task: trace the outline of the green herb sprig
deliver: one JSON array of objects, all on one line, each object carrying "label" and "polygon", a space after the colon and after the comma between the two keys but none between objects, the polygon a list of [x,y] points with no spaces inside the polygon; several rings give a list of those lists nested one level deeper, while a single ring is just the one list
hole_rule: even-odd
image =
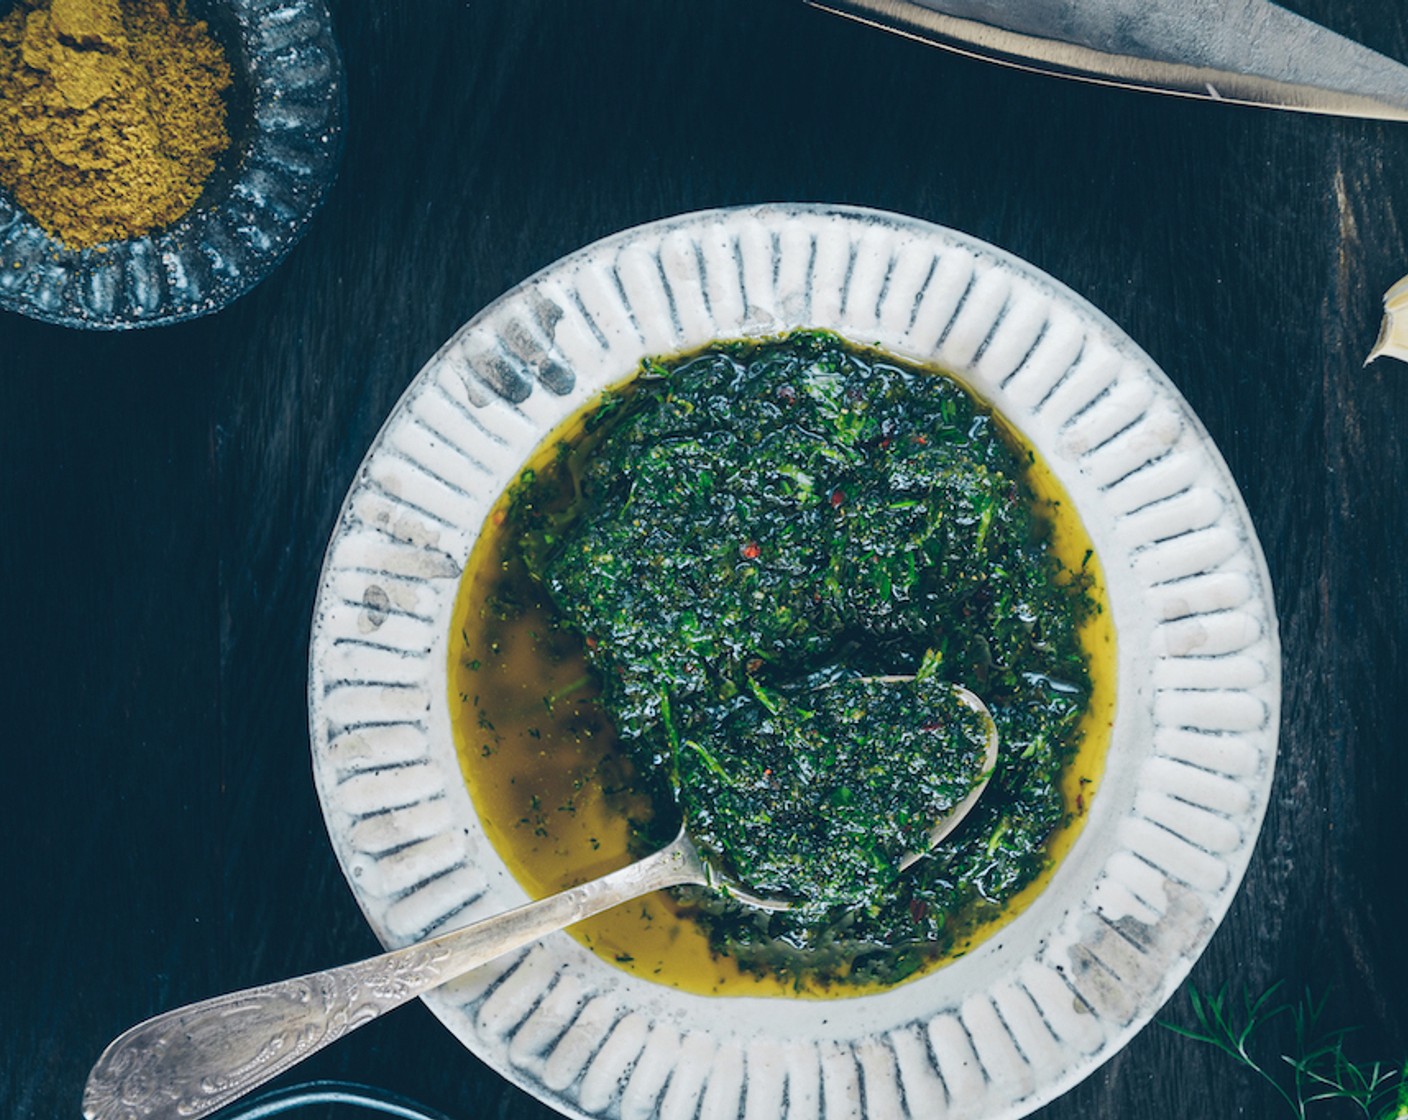
[{"label": "green herb sprig", "polygon": [[[1229,1006],[1225,988],[1213,995],[1204,995],[1190,985],[1188,989],[1190,1005],[1199,1027],[1195,1029],[1162,1020],[1162,1025],[1174,1033],[1216,1047],[1263,1079],[1280,1096],[1295,1117],[1305,1120],[1314,1106],[1334,1101],[1346,1102],[1369,1120],[1405,1120],[1408,1116],[1408,1070],[1379,1061],[1357,1063],[1345,1053],[1344,1044],[1352,1028],[1327,1029],[1322,1022],[1326,996],[1317,999],[1308,991],[1295,1002],[1279,998],[1279,982],[1254,999],[1244,991],[1240,1008]],[[1252,1052],[1254,1037],[1263,1036],[1274,1021],[1290,1019],[1293,1041],[1292,1052],[1279,1054],[1279,1063],[1269,1063]]]}]

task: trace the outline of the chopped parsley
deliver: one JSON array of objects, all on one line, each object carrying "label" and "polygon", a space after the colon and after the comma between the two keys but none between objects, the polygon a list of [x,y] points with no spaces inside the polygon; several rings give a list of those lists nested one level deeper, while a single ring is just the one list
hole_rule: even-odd
[{"label": "chopped parsley", "polygon": [[[829,333],[804,332],[777,339],[721,344],[675,361],[654,361],[587,415],[584,437],[518,480],[507,511],[511,546],[552,600],[559,628],[580,638],[601,690],[600,704],[655,794],[654,840],[665,840],[683,813],[694,836],[752,889],[809,900],[791,911],[763,914],[699,891],[698,912],[717,946],[745,965],[818,980],[896,980],[950,949],[973,922],[990,916],[1045,866],[1044,841],[1066,815],[1058,776],[1075,749],[1091,682],[1077,630],[1091,607],[1086,574],[1064,569],[1050,548],[1048,518],[1026,482],[1027,455],[1008,442],[997,420],[953,380],[847,344]],[[997,725],[1002,750],[991,785],[962,828],[905,874],[895,870],[901,855],[921,847],[928,827],[980,778],[981,736],[947,685],[962,684],[984,698]],[[874,680],[897,674],[918,678],[901,689]]]}]

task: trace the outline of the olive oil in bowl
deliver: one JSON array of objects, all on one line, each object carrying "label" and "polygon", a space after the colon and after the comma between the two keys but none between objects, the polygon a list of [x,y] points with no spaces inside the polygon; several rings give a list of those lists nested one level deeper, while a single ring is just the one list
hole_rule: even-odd
[{"label": "olive oil in bowl", "polygon": [[[600,630],[632,641],[643,627],[653,646],[742,647],[731,679],[725,665],[700,704],[737,705],[830,657],[861,670],[912,671],[920,658],[936,659],[998,710],[1003,755],[980,820],[954,834],[956,866],[967,878],[923,860],[899,886],[859,914],[832,913],[813,930],[760,925],[697,892],[654,896],[580,924],[572,932],[599,955],[638,974],[690,991],[742,995],[852,995],[885,987],[963,954],[1030,903],[1074,841],[1097,787],[1113,713],[1114,638],[1096,558],[1070,502],[1030,448],[951,379],[812,332],[760,343],[728,344],[669,363],[647,363],[644,374],[552,435],[486,525],[462,580],[450,668],[452,708],[466,780],[488,836],[529,894],[542,895],[598,875],[669,839],[678,823],[672,785],[702,781],[708,806],[751,804],[736,795],[743,760],[698,751],[725,780],[715,783],[653,725],[681,717],[670,710],[633,709],[632,674],[593,645]],[[663,601],[613,629],[598,618],[596,569],[633,556],[630,592],[648,595],[675,548],[686,565],[712,564],[682,614]],[[704,455],[684,476],[731,478],[726,493],[648,494],[656,465],[684,454]],[[634,470],[630,501],[652,511],[641,525],[601,497],[614,483],[612,454]],[[749,619],[754,600],[770,606],[758,629],[699,636],[699,615]],[[674,695],[687,694],[698,658],[666,651],[662,676],[680,668]],[[953,617],[929,619],[924,603],[948,596]],[[619,740],[610,706],[624,712],[635,741]],[[672,539],[668,523],[682,500],[689,518]],[[953,492],[957,504],[944,509],[934,496]],[[886,533],[922,543],[894,548]],[[761,758],[750,780],[773,769]],[[797,557],[819,557],[808,572]],[[783,523],[759,521],[759,508]]]}]

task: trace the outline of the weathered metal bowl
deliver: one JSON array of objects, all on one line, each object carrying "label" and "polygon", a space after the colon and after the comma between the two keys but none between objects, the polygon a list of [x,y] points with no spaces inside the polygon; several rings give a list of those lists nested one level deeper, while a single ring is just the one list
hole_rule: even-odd
[{"label": "weathered metal bowl", "polygon": [[263,280],[300,238],[336,178],[346,111],[343,66],[323,0],[190,0],[190,14],[206,20],[230,61],[235,81],[227,97],[231,144],[193,208],[171,225],[141,237],[72,250],[47,233],[0,187],[0,308],[72,328],[119,330],[154,326],[195,318],[221,309]]}]

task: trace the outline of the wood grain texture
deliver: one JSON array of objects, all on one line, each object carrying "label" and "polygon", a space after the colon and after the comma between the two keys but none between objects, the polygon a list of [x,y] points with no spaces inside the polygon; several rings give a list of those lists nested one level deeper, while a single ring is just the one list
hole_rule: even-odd
[{"label": "wood grain texture", "polygon": [[[536,0],[372,4],[349,0],[333,8],[350,82],[349,138],[340,180],[305,240],[263,286],[216,317],[151,332],[95,336],[0,316],[0,579],[5,590],[6,806],[0,820],[6,891],[0,1014],[0,1114],[23,1120],[75,1116],[83,1078],[104,1043],[135,1020],[181,1002],[350,959],[377,948],[333,862],[310,779],[304,700],[306,639],[322,553],[343,496],[370,441],[414,372],[478,308],[529,273],[597,237],[659,216],[763,199],[850,202],[897,210],[973,233],[1030,260],[1090,299],[1154,356],[1198,412],[1242,487],[1268,557],[1282,623],[1285,687],[1280,764],[1265,830],[1243,890],[1191,979],[1199,986],[1330,990],[1329,1018],[1359,1026],[1352,1054],[1397,1061],[1408,1049],[1408,979],[1402,875],[1408,712],[1408,580],[1400,557],[1408,532],[1408,368],[1386,361],[1360,368],[1377,330],[1380,294],[1408,268],[1408,130],[1120,94],[986,67],[834,19],[791,0],[694,0],[688,5]],[[1152,1025],[1105,1068],[1036,1115],[1042,1119],[1278,1117],[1285,1107],[1220,1056]],[[421,1007],[408,1008],[316,1058],[306,1075],[366,1079],[461,1117],[544,1118],[546,1110],[473,1061]],[[1303,0],[1296,11],[1408,60],[1408,9],[1372,0]],[[1181,996],[1166,1015],[1188,1022]]]}]

